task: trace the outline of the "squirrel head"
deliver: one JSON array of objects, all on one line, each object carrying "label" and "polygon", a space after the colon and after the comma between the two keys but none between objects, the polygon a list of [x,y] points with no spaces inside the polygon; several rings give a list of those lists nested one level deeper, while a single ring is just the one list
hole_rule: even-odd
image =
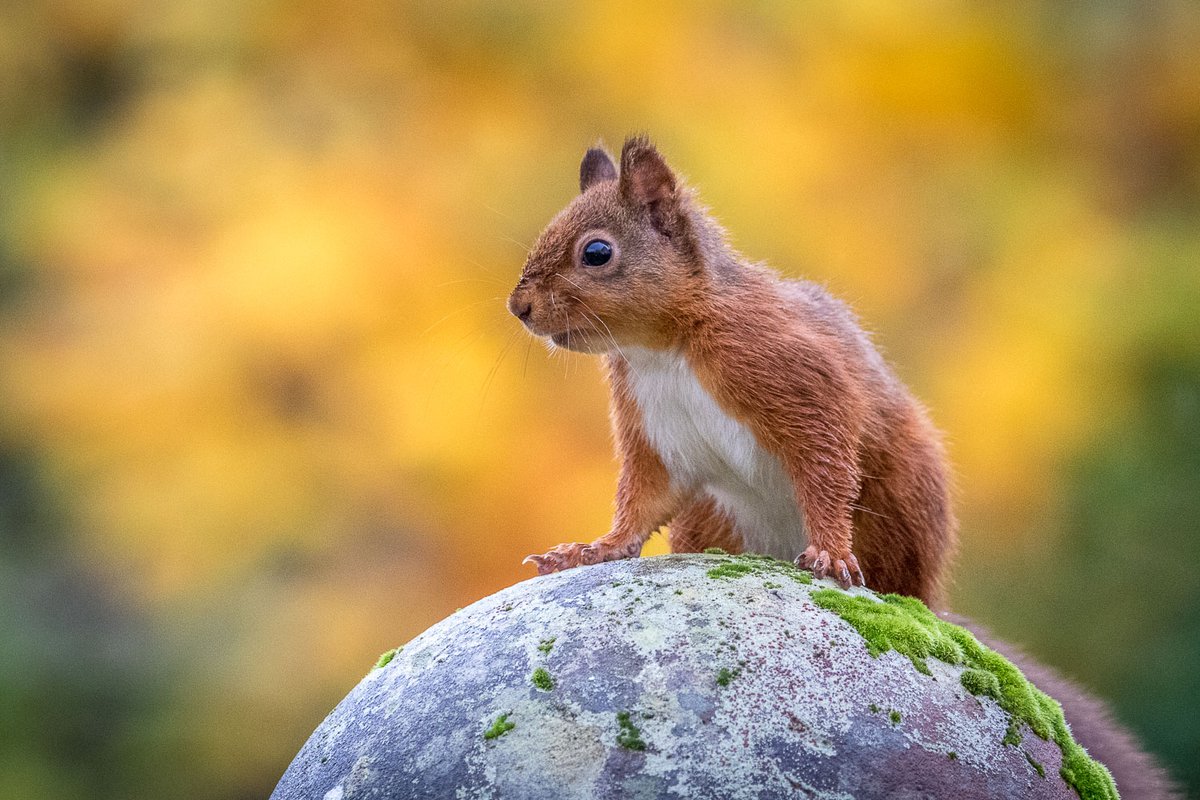
[{"label": "squirrel head", "polygon": [[621,153],[619,170],[603,148],[591,148],[585,153],[580,168],[580,194],[548,224],[529,252],[520,280],[507,301],[509,309],[532,333],[562,347],[581,352],[601,352],[627,345],[666,347],[678,337],[678,308],[704,274],[695,233],[696,222],[690,195],[646,136],[627,138]]}]

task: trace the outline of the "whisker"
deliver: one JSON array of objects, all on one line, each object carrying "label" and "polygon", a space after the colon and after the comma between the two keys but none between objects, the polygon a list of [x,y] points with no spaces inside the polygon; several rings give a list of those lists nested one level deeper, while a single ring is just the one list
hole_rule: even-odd
[{"label": "whisker", "polygon": [[890,516],[876,512],[861,505],[852,503],[849,505],[852,508],[882,519],[891,519]]},{"label": "whisker", "polygon": [[487,375],[482,389],[480,401],[480,413],[485,406],[487,395],[494,380],[504,359],[510,351],[516,340],[517,331],[513,330],[510,334],[506,343],[501,350],[499,355]]},{"label": "whisker", "polygon": [[530,245],[522,242],[509,236],[503,234],[499,234],[499,238],[503,239],[516,245],[524,251],[528,252],[531,248]]},{"label": "whisker", "polygon": [[493,213],[515,222],[516,220],[514,217],[490,206],[484,203],[481,203],[482,207],[489,211],[493,212]]},{"label": "whisker", "polygon": [[[626,362],[634,373],[640,379],[640,374],[618,344],[615,337],[610,328],[603,320],[581,297],[576,297],[578,301],[591,318],[604,327],[606,332],[605,337],[611,343],[613,347]],[[565,280],[570,283],[582,292],[583,288],[578,284],[565,275],[559,275]]]},{"label": "whisker", "polygon": [[529,357],[532,347],[533,341],[533,337],[529,337],[522,370],[522,379],[526,379],[529,361]]},{"label": "whisker", "polygon": [[440,288],[452,285],[465,283],[476,282],[488,283],[493,286],[508,286],[506,282],[502,283],[498,277],[492,277],[469,277],[446,281],[442,283],[437,284],[432,288]]},{"label": "whisker", "polygon": [[469,256],[462,255],[462,258],[467,262],[486,273],[498,281],[502,281],[504,285],[508,285],[512,277],[508,275],[501,276],[493,267],[488,266]]},{"label": "whisker", "polygon": [[418,339],[424,338],[427,335],[435,328],[442,324],[451,318],[465,312],[473,309],[481,304],[494,302],[494,299],[483,299],[471,302],[459,308],[444,315],[418,335]]}]

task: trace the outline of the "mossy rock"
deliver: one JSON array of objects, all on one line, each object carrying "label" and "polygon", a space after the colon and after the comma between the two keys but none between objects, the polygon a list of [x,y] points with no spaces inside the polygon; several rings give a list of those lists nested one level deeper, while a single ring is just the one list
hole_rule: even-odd
[{"label": "mossy rock", "polygon": [[[276,787],[272,800],[355,800],[359,798],[760,798],[1008,797],[1041,798],[1113,797],[1105,770],[1056,739],[1057,728],[1039,716],[1031,729],[1018,706],[1002,706],[1012,675],[990,680],[989,661],[974,662],[936,640],[939,634],[972,647],[963,629],[938,629],[927,653],[920,634],[908,629],[893,643],[862,623],[862,608],[850,610],[842,591],[776,560],[713,554],[623,560],[527,580],[463,609],[426,631],[370,672],[312,735]],[[850,595],[918,614],[922,625],[943,624],[918,604],[896,603],[857,588]],[[1052,717],[1057,704],[1043,702],[1038,708]]]}]

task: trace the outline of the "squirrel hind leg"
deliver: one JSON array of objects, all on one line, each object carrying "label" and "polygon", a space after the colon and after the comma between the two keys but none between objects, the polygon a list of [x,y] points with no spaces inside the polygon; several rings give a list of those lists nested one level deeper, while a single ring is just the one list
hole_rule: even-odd
[{"label": "squirrel hind leg", "polygon": [[866,586],[879,593],[895,593],[918,598],[936,612],[944,607],[943,578],[947,560],[947,540],[952,534],[952,522],[939,514],[922,515],[914,511],[911,516],[897,510],[897,498],[889,496],[886,490],[873,489],[862,493],[854,511],[854,550],[866,575]]},{"label": "squirrel hind leg", "polygon": [[859,496],[853,505],[854,549],[866,573],[868,587],[882,593],[892,592],[917,597],[937,611],[944,604],[943,579],[956,547],[956,525],[950,505],[950,488],[944,460],[934,434],[918,408],[910,406],[889,419],[888,435],[865,452],[862,468],[863,478]]},{"label": "squirrel hind leg", "polygon": [[682,507],[669,523],[668,542],[672,553],[698,553],[710,548],[720,548],[731,554],[743,553],[744,545],[741,537],[735,530],[732,519],[717,504],[711,496],[703,495]]}]

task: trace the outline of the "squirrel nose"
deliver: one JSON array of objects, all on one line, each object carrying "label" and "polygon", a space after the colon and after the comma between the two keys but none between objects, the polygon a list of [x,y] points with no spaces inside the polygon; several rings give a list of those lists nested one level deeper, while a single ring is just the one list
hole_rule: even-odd
[{"label": "squirrel nose", "polygon": [[526,300],[517,300],[515,297],[510,300],[509,307],[511,313],[524,323],[528,321],[532,313],[533,308],[531,302]]}]

